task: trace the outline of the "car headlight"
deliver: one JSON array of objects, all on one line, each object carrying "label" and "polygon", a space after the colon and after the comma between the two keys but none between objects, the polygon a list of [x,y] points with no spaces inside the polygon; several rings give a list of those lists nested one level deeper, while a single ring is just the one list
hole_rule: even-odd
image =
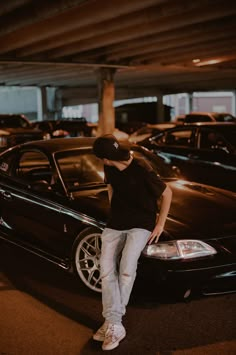
[{"label": "car headlight", "polygon": [[160,242],[153,244],[147,245],[143,251],[144,255],[151,257],[154,257],[160,259],[167,259],[171,260],[178,259],[183,259],[196,258],[211,255],[213,255],[217,253],[215,249],[206,243],[202,241],[196,240],[174,240],[176,241]]}]

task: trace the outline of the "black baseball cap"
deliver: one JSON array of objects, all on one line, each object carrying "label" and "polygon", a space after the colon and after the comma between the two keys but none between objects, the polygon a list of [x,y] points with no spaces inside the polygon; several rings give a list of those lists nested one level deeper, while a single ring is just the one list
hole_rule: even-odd
[{"label": "black baseball cap", "polygon": [[130,156],[130,149],[126,146],[120,143],[116,138],[116,137],[111,134],[106,134],[96,139],[93,145],[93,151],[94,153],[98,158],[111,160],[116,161],[125,161],[129,160]]}]

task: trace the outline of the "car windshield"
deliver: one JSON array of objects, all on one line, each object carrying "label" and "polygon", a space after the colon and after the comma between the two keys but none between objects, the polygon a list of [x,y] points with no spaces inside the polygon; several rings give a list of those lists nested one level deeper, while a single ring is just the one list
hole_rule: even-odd
[{"label": "car windshield", "polygon": [[66,187],[69,191],[73,191],[77,189],[83,188],[86,186],[91,186],[99,184],[104,184],[104,180],[103,165],[102,160],[98,159],[91,151],[80,149],[76,150],[62,152],[55,154],[55,158],[62,177],[64,183]]},{"label": "car windshield", "polygon": [[214,116],[216,120],[216,121],[223,122],[236,122],[236,118],[235,117],[228,113],[215,113]]},{"label": "car windshield", "polygon": [[25,119],[20,116],[16,116],[12,115],[14,116],[0,116],[0,127],[3,128],[23,128],[30,127],[30,124]]},{"label": "car windshield", "polygon": [[186,123],[204,122],[206,122],[211,121],[210,117],[208,115],[200,114],[187,114],[185,120]]},{"label": "car windshield", "polygon": [[143,127],[139,129],[133,133],[132,134],[131,136],[136,136],[145,134],[149,134],[149,133],[151,134],[153,130],[153,128],[146,126],[144,127]]},{"label": "car windshield", "polygon": [[[86,149],[77,149],[77,150],[61,152],[55,154],[55,158],[64,183],[68,191],[74,191],[78,189],[82,189],[91,187],[95,185],[102,184],[104,185],[104,173],[103,164],[102,160],[98,159],[90,150]],[[136,158],[144,160],[149,163],[157,174],[165,178],[171,178],[176,177],[175,173],[165,163],[164,159],[153,154],[147,151],[136,151],[132,150],[131,153]]]}]

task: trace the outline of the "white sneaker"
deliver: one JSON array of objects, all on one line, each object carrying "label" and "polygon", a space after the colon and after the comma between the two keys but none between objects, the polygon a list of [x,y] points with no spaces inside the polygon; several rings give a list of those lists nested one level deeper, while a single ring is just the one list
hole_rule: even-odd
[{"label": "white sneaker", "polygon": [[105,336],[108,326],[108,322],[105,321],[103,324],[97,331],[93,336],[93,338],[94,340],[103,342],[105,340]]},{"label": "white sneaker", "polygon": [[111,350],[115,348],[119,345],[119,343],[126,335],[126,331],[122,324],[115,324],[109,323],[105,335],[105,339],[103,343],[102,348],[104,350]]}]

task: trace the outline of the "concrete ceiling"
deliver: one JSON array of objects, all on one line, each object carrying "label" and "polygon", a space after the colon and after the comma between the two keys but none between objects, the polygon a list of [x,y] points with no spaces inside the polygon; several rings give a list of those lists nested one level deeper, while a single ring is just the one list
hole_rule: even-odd
[{"label": "concrete ceiling", "polygon": [[88,0],[12,0],[1,2],[0,9],[0,85],[41,86],[61,87],[64,95],[69,97],[76,96],[82,102],[97,102],[97,84],[98,70],[103,67],[109,67],[115,70],[116,99],[147,96],[156,96],[159,91],[165,94],[182,92],[212,90],[235,90],[236,86],[236,1],[225,0]]}]

